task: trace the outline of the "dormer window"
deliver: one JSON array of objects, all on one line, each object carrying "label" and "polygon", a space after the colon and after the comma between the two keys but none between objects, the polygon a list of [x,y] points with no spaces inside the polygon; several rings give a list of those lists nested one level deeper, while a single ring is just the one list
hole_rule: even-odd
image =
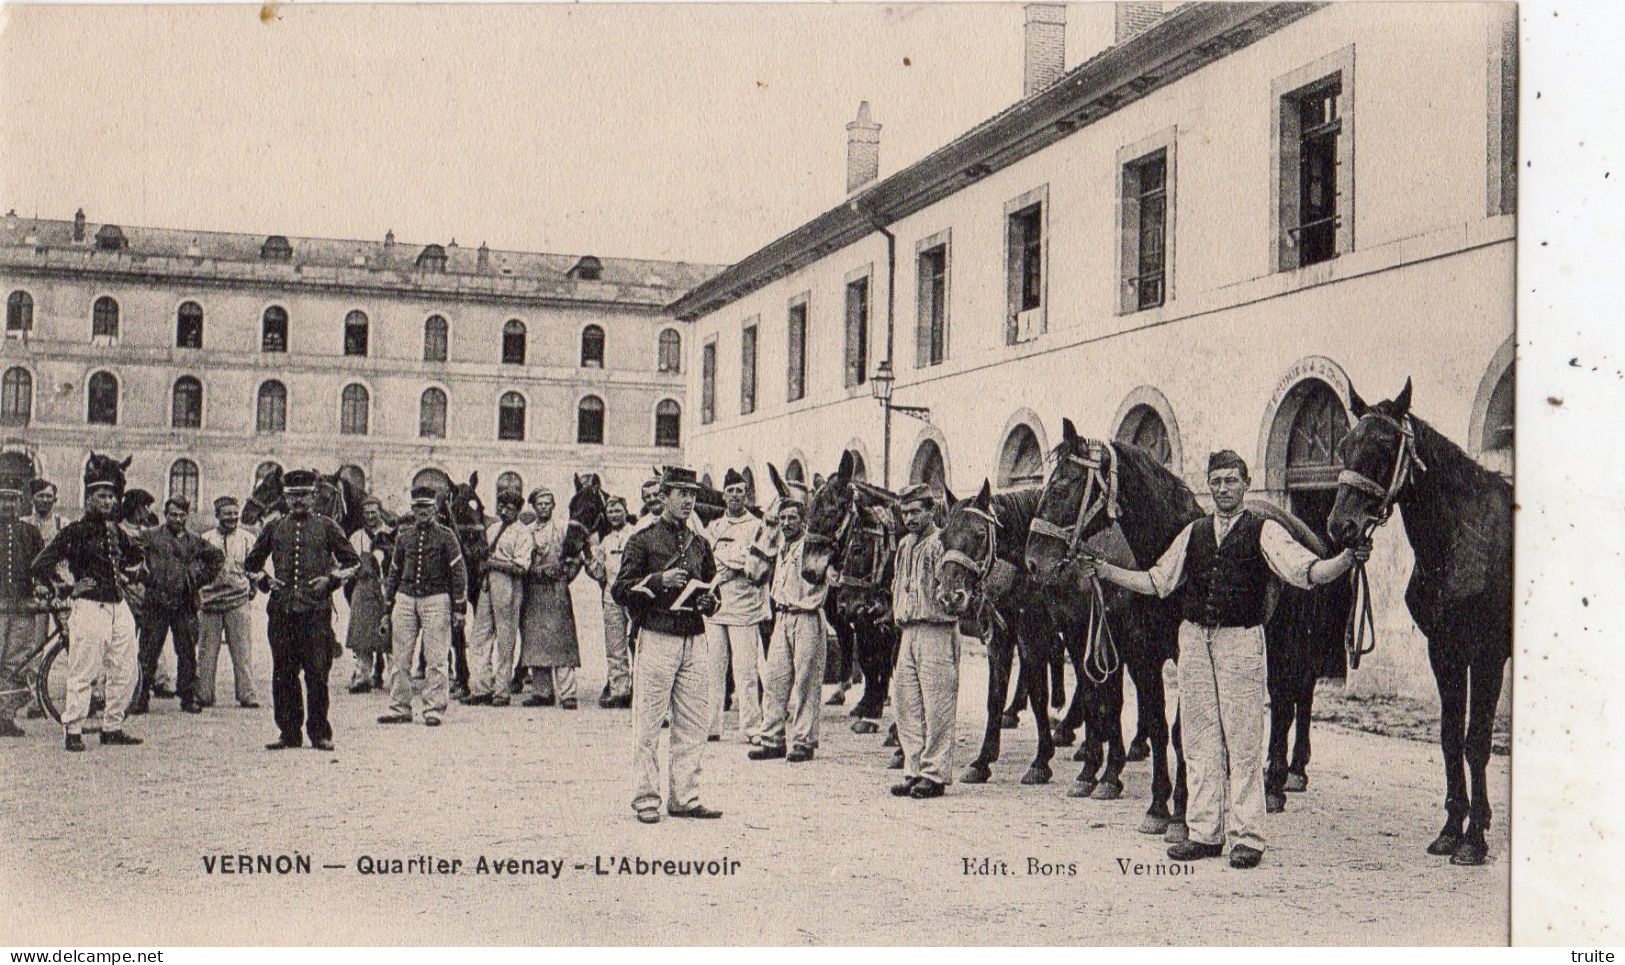
[{"label": "dormer window", "polygon": [[417,258],[416,264],[419,269],[430,271],[443,272],[446,267],[447,255],[444,247],[437,244],[430,244],[424,248]]},{"label": "dormer window", "polygon": [[291,245],[286,237],[274,235],[266,238],[262,246],[260,254],[262,260],[275,261],[291,261],[292,252]]},{"label": "dormer window", "polygon": [[588,255],[581,258],[567,273],[569,277],[580,280],[600,280],[602,273],[602,263],[598,258]]},{"label": "dormer window", "polygon": [[103,251],[116,252],[126,250],[128,246],[127,239],[119,226],[111,224],[106,224],[99,229],[96,235],[96,249]]}]

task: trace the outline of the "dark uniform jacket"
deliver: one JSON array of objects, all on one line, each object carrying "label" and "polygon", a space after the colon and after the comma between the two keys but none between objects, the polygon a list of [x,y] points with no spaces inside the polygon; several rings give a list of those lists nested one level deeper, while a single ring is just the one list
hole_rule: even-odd
[{"label": "dark uniform jacket", "polygon": [[662,516],[631,536],[623,552],[621,568],[612,588],[612,598],[631,612],[639,627],[676,636],[695,636],[705,633],[703,614],[698,609],[669,610],[682,590],[662,588],[658,575],[670,568],[683,568],[692,579],[708,582],[715,578],[716,568],[710,548],[705,539],[686,524],[676,524]]},{"label": "dark uniform jacket", "polygon": [[[304,517],[284,516],[265,527],[244,559],[244,570],[251,578],[262,570],[268,560],[273,564],[274,576],[285,585],[269,594],[268,608],[296,614],[330,609],[332,591],[360,565],[359,557],[337,524],[325,516],[310,512]],[[315,577],[331,577],[322,589],[312,591],[306,584]]]},{"label": "dark uniform jacket", "polygon": [[402,525],[396,534],[388,570],[384,579],[383,595],[386,603],[392,604],[398,592],[417,598],[446,594],[450,596],[453,613],[464,610],[468,583],[466,568],[459,539],[451,529],[433,521],[423,526],[414,521]]},{"label": "dark uniform jacket", "polygon": [[32,563],[43,547],[43,541],[39,532],[33,525],[20,519],[0,519],[0,613],[26,612],[31,601],[34,582],[31,571]]},{"label": "dark uniform jacket", "polygon": [[213,580],[225,562],[223,552],[194,533],[184,530],[178,535],[172,532],[167,525],[161,525],[145,532],[142,540],[149,572],[147,587],[147,601],[151,609],[198,609],[198,591]]},{"label": "dark uniform jacket", "polygon": [[73,582],[91,578],[96,583],[89,591],[75,594],[80,598],[97,602],[116,603],[126,600],[126,594],[120,584],[120,577],[136,582],[144,578],[140,573],[144,559],[142,548],[110,519],[87,516],[69,524],[36,556],[32,568],[33,579],[39,584],[52,584],[58,564],[66,559]]}]

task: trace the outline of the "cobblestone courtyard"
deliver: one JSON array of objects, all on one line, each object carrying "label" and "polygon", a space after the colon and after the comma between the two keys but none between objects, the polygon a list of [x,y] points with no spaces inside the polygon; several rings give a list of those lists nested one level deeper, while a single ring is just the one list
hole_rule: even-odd
[{"label": "cobblestone courtyard", "polygon": [[[1497,944],[1505,941],[1508,879],[1506,808],[1497,809],[1489,865],[1460,869],[1422,853],[1441,820],[1442,781],[1434,745],[1316,724],[1310,793],[1291,796],[1287,813],[1269,817],[1270,848],[1260,869],[1242,872],[1211,861],[1168,875],[1159,839],[1136,834],[1148,784],[1147,764],[1130,764],[1121,801],[1068,800],[1062,792],[1076,768],[1063,748],[1050,786],[1017,784],[1035,745],[1029,720],[1007,734],[993,784],[953,787],[944,800],[893,800],[880,737],[851,734],[844,708],[825,708],[823,747],[810,765],[748,762],[742,743],[709,744],[703,800],[726,813],[722,821],[637,824],[628,805],[629,713],[594,707],[604,668],[589,597],[577,592],[585,660],[582,710],[454,708],[440,729],[376,726],[385,697],[344,693],[347,657],[333,671],[336,752],[267,753],[259,747],[275,735],[269,711],[224,706],[193,719],[165,700],[131,727],[148,741],[136,749],[100,747],[69,758],[45,721],[27,721],[29,737],[0,745],[0,892],[6,896],[0,944],[77,944],[1038,943]],[[968,762],[980,738],[986,662],[968,654],[963,665],[958,762]],[[678,877],[612,874],[621,859],[732,861],[731,874]],[[217,855],[307,856],[309,874],[220,874]],[[362,874],[363,864],[422,856],[463,862],[458,874]],[[563,861],[560,874],[478,874],[480,857]],[[1505,801],[1509,759],[1491,761],[1492,785]],[[1004,862],[1008,875],[966,875],[966,862]],[[267,705],[269,658],[262,642],[257,659]]]}]

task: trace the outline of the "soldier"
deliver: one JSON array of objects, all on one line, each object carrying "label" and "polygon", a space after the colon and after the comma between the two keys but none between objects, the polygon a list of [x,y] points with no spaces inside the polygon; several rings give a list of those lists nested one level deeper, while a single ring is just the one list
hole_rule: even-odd
[{"label": "soldier", "polygon": [[14,721],[14,715],[28,700],[27,689],[22,678],[24,668],[34,649],[34,621],[31,564],[44,546],[38,528],[18,517],[23,493],[19,478],[0,477],[0,737],[22,737],[25,733]]},{"label": "soldier", "polygon": [[[68,525],[68,519],[55,512],[58,495],[57,485],[43,478],[34,478],[28,483],[27,494],[31,504],[31,514],[27,518],[39,532],[43,543],[49,544],[60,531]],[[41,612],[34,617],[34,648],[42,649],[52,627],[50,614]],[[58,566],[57,581],[65,583],[70,579],[65,563]],[[43,711],[36,700],[28,713],[29,718],[43,717]]]},{"label": "soldier", "polygon": [[[332,626],[331,595],[361,563],[337,523],[311,511],[318,474],[308,470],[291,470],[283,478],[288,514],[265,526],[244,561],[244,569],[262,591],[269,591],[267,632],[272,653],[274,717],[281,737],[265,746],[272,751],[301,747],[301,726],[317,750],[333,750],[332,731],[328,718],[328,676],[337,645]],[[274,575],[262,572],[268,560],[273,565]]]},{"label": "soldier", "polygon": [[765,662],[759,626],[768,618],[767,561],[753,550],[759,542],[763,524],[746,509],[747,485],[741,473],[729,468],[724,481],[725,512],[705,527],[704,534],[711,546],[721,582],[714,589],[719,601],[718,610],[706,620],[713,692],[709,740],[721,740],[726,686],[731,662],[738,712],[738,725],[742,738],[747,739],[761,728],[763,713],[758,692],[759,664]]},{"label": "soldier", "polygon": [[1261,831],[1264,811],[1261,763],[1265,700],[1264,602],[1271,574],[1303,590],[1333,582],[1369,555],[1369,543],[1347,549],[1334,558],[1322,561],[1278,523],[1246,510],[1243,501],[1250,481],[1247,466],[1236,452],[1225,450],[1210,455],[1207,476],[1216,511],[1185,526],[1150,571],[1128,570],[1091,557],[1082,562],[1088,572],[1138,593],[1166,597],[1184,585],[1179,642],[1179,704],[1185,758],[1189,768],[1188,840],[1169,847],[1168,856],[1181,862],[1219,856],[1223,851],[1227,823],[1232,868],[1252,868],[1260,862],[1265,842]]},{"label": "soldier", "polygon": [[700,804],[698,782],[709,722],[711,689],[707,669],[704,615],[717,604],[712,594],[693,594],[686,605],[677,605],[691,580],[712,581],[716,567],[707,543],[688,524],[700,486],[693,470],[669,466],[662,479],[663,507],[659,518],[629,538],[611,595],[629,610],[638,627],[638,653],[634,668],[634,809],[640,822],[657,824],[661,800],[657,751],[662,720],[671,720],[668,814],[681,818],[720,819],[721,812]]},{"label": "soldier", "polygon": [[389,712],[377,718],[379,724],[403,724],[413,722],[413,701],[420,686],[413,680],[413,656],[420,637],[425,670],[421,693],[424,701],[423,724],[437,728],[450,700],[447,666],[453,626],[461,627],[465,619],[467,576],[458,534],[436,521],[437,491],[431,486],[417,486],[411,492],[412,521],[399,529],[382,593],[391,633],[393,664]]},{"label": "soldier", "polygon": [[904,759],[905,780],[891,788],[892,795],[923,799],[941,797],[952,779],[959,678],[959,646],[956,620],[938,601],[937,568],[944,551],[933,520],[934,496],[928,484],[915,484],[898,495],[906,532],[897,549],[892,590],[894,616],[900,632],[899,652],[891,686],[899,740]]},{"label": "soldier", "polygon": [[222,553],[223,562],[214,579],[199,590],[198,702],[205,707],[214,705],[217,664],[222,641],[231,655],[236,700],[243,708],[258,708],[253,679],[250,605],[255,591],[243,569],[243,563],[255,539],[240,527],[240,510],[237,500],[230,496],[222,496],[213,501],[217,525],[203,534],[202,539]]},{"label": "soldier", "polygon": [[117,465],[95,460],[85,470],[86,514],[60,531],[33,561],[32,574],[42,596],[50,596],[59,563],[66,561],[73,583],[71,590],[69,673],[63,717],[66,751],[83,752],[82,727],[90,712],[92,688],[98,675],[105,674],[103,721],[99,741],[105,745],[135,745],[143,742],[123,730],[124,718],[137,684],[138,660],[135,621],[127,602],[130,587],[144,578],[142,549],[112,521],[123,476]]},{"label": "soldier", "polygon": [[525,581],[534,546],[531,529],[517,521],[525,499],[517,490],[503,489],[496,496],[498,521],[487,527],[486,538],[489,549],[469,647],[470,695],[463,702],[468,705],[509,706],[510,700],[505,683],[514,664]]},{"label": "soldier", "polygon": [[170,637],[176,658],[176,692],[183,712],[197,714],[203,710],[197,696],[197,655],[199,590],[213,580],[225,561],[222,551],[186,529],[191,505],[186,498],[174,495],[164,503],[165,522],[142,535],[149,571],[146,620],[139,634],[139,651],[144,680],[132,713],[146,713],[160,655],[166,636]]},{"label": "soldier", "polygon": [[614,600],[611,589],[620,569],[626,544],[633,531],[627,520],[627,507],[623,497],[611,496],[606,499],[605,510],[609,530],[594,547],[586,566],[589,576],[600,584],[605,641],[606,682],[598,700],[599,707],[607,709],[631,707],[632,697],[630,662],[630,645],[627,609]]},{"label": "soldier", "polygon": [[751,760],[764,760],[785,757],[791,764],[812,760],[818,743],[818,723],[826,654],[822,610],[829,587],[826,572],[809,582],[802,573],[805,494],[793,487],[778,503],[780,542],[772,579],[772,602],[776,618],[767,660],[764,719],[759,735],[761,746],[747,754]]}]

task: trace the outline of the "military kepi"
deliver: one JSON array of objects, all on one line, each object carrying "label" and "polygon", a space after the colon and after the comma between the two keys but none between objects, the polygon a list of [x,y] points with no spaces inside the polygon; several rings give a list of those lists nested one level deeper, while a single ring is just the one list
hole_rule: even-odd
[{"label": "military kepi", "polygon": [[289,471],[283,477],[284,491],[289,494],[314,492],[317,482],[317,474],[310,470],[299,469]]},{"label": "military kepi", "polygon": [[935,499],[933,491],[929,485],[924,483],[919,483],[907,487],[898,494],[899,505],[906,506],[913,503],[922,503],[928,506],[934,505]]},{"label": "military kepi", "polygon": [[19,497],[23,496],[23,489],[24,481],[19,477],[7,474],[0,474],[0,495]]},{"label": "military kepi", "polygon": [[411,491],[411,502],[413,506],[434,506],[437,501],[437,491],[431,486],[422,485],[414,487]]},{"label": "military kepi", "polygon": [[699,492],[701,487],[696,474],[694,470],[682,467],[668,466],[664,471],[661,480],[662,487],[666,489],[678,489]]}]

